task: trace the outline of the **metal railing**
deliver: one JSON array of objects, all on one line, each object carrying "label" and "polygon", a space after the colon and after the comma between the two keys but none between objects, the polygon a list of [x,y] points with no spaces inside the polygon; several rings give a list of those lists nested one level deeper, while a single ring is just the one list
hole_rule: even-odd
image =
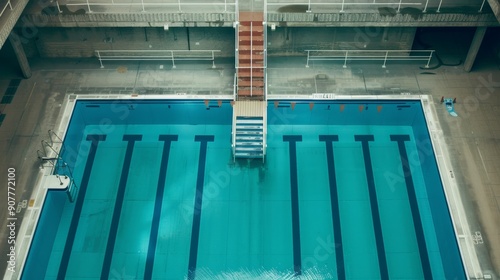
[{"label": "metal railing", "polygon": [[263,62],[264,68],[264,101],[267,102],[267,62],[268,50],[267,52],[268,45],[267,36],[268,32],[267,19],[267,14],[268,12],[266,2],[268,0],[265,0],[264,10],[263,12],[264,16],[263,29],[264,42],[263,40],[264,47],[263,45],[264,64]]},{"label": "metal railing", "polygon": [[[339,12],[345,12],[345,8],[352,7],[361,7],[359,6],[369,7],[384,6],[382,7],[390,6],[395,7],[398,13],[400,12],[402,7],[424,6],[422,12],[426,12],[429,4],[429,0],[414,0],[411,2],[405,2],[402,0],[374,0],[372,1],[366,0],[366,2],[353,2],[353,0],[336,0],[334,3],[333,1],[311,0],[303,1],[305,0],[296,1],[280,2],[277,0],[269,0],[265,2],[265,6],[282,7],[289,5],[307,5],[307,9],[306,12],[312,12],[312,9],[315,8],[319,11],[323,11],[324,13],[324,8],[339,7]],[[436,12],[440,12],[441,7],[443,3],[443,0],[439,0]],[[482,3],[478,11],[478,12],[482,12],[486,0],[482,0]],[[447,0],[451,3],[453,1]]]},{"label": "metal railing", "polygon": [[383,61],[382,67],[386,68],[387,61],[427,61],[425,68],[428,68],[434,52],[434,50],[306,50],[307,54],[307,58],[306,67],[309,67],[309,61],[344,61],[343,67],[347,68],[347,61]]},{"label": "metal railing", "polygon": [[9,7],[11,11],[13,9],[11,3],[11,1],[9,0],[8,1],[3,8],[0,13],[0,17],[1,17],[7,8],[8,7]]},{"label": "metal railing", "polygon": [[[167,3],[166,1],[154,2],[154,0],[133,0],[130,2],[123,2],[112,0],[106,0],[112,2],[91,2],[86,0],[79,3],[66,3],[66,6],[80,6],[87,7],[88,12],[90,13],[94,12],[91,7],[117,7],[121,6],[130,7],[136,6],[142,8],[142,12],[149,12],[145,9],[148,7],[152,8],[165,7],[172,8],[173,11],[178,12],[182,12],[187,9],[192,8],[201,11],[205,10],[209,7],[215,8],[215,12],[224,12],[237,13],[237,0],[213,0],[209,3],[205,2],[199,2],[195,3],[191,2],[187,3],[180,0],[171,0]],[[157,12],[157,9],[152,9],[151,12]],[[105,11],[108,13],[114,11]],[[59,5],[58,1],[55,2]]]},{"label": "metal railing", "polygon": [[71,180],[66,190],[67,195],[70,202],[74,202],[76,197],[78,193],[78,187],[74,181],[72,172],[69,166],[63,159],[61,155],[64,151],[64,144],[62,139],[52,130],[48,130],[49,140],[42,140],[41,143],[42,149],[37,151],[37,156],[40,162],[40,168],[43,169],[46,167],[50,167],[50,172],[48,173],[55,175],[58,179],[62,186],[62,183],[61,177]]},{"label": "metal railing", "polygon": [[133,61],[137,60],[144,61],[172,61],[172,68],[176,68],[175,61],[200,61],[204,60],[208,61],[212,61],[212,68],[215,68],[215,53],[221,50],[96,50],[95,52],[102,68],[104,68],[103,61]]}]

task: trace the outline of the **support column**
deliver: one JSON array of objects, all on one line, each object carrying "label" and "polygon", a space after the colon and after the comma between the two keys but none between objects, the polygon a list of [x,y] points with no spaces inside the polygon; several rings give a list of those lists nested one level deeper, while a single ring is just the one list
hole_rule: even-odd
[{"label": "support column", "polygon": [[18,36],[9,36],[9,40],[11,44],[15,54],[21,70],[23,74],[24,78],[30,78],[32,75],[31,69],[27,58],[21,41],[20,41]]},{"label": "support column", "polygon": [[478,52],[480,48],[482,42],[487,29],[487,27],[477,27],[470,47],[465,61],[464,64],[464,69],[466,72],[470,72],[472,68]]}]

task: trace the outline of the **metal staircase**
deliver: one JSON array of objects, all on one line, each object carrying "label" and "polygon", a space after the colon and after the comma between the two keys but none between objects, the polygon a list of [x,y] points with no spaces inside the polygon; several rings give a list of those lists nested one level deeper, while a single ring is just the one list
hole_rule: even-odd
[{"label": "metal staircase", "polygon": [[265,39],[264,14],[261,12],[239,12],[239,23],[237,31],[237,65],[238,87],[238,97],[253,100],[263,100],[265,92],[265,44],[264,46]]},{"label": "metal staircase", "polygon": [[235,99],[233,103],[233,116],[232,139],[233,159],[240,158],[252,159],[257,158],[261,158],[264,162],[266,153],[267,118],[266,83],[266,70],[267,64],[266,53],[266,42],[267,28],[264,22],[265,12],[245,11],[238,14],[239,22],[236,23],[236,62],[235,89]]},{"label": "metal staircase", "polygon": [[263,101],[236,101],[233,106],[233,114],[232,145],[234,159],[239,158],[258,158],[265,159],[266,149],[267,122],[266,105],[267,103]]},{"label": "metal staircase", "polygon": [[235,157],[240,158],[264,158],[263,139],[263,117],[236,117],[235,128]]}]

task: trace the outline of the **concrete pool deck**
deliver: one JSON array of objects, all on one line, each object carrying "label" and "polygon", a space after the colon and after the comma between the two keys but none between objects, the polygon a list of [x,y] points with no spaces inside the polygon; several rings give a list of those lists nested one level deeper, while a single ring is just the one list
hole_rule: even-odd
[{"label": "concrete pool deck", "polygon": [[[421,64],[388,64],[384,70],[379,63],[353,64],[344,69],[341,63],[314,63],[305,69],[305,58],[269,59],[269,95],[337,94],[348,95],[393,95],[422,94],[432,96],[443,135],[453,164],[450,174],[442,174],[456,179],[470,228],[470,238],[475,238],[475,246],[484,274],[500,275],[500,124],[500,70],[494,64],[482,65],[470,73],[464,72],[462,66],[442,66],[436,69],[420,69]],[[0,180],[3,193],[7,192],[7,169],[13,166],[16,170],[16,202],[29,201],[40,170],[36,151],[41,149],[41,140],[48,140],[48,129],[55,129],[64,98],[69,94],[135,94],[218,95],[232,94],[234,74],[234,60],[216,60],[216,69],[208,62],[178,64],[176,69],[172,69],[166,62],[160,70],[161,63],[108,63],[103,70],[99,68],[99,62],[95,59],[43,59],[32,61],[33,78],[22,80],[10,104],[0,104],[0,112],[6,116],[0,127],[0,171]],[[1,270],[6,271],[9,232],[3,229],[0,233]],[[460,117],[453,118],[439,102],[442,96],[458,99],[455,108]],[[0,73],[0,95],[5,92],[13,76],[9,73]],[[7,228],[7,206],[0,211],[2,228]],[[25,211],[21,202],[16,223],[17,231]]]}]

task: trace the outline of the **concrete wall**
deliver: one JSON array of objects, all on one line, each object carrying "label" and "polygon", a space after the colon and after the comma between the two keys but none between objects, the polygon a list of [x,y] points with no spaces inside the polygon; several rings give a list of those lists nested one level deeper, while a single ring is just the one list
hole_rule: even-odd
[{"label": "concrete wall", "polygon": [[[234,57],[234,36],[235,30],[231,28],[170,28],[167,32],[162,28],[39,28],[37,34],[24,45],[28,56],[55,57],[93,57],[95,50],[221,50],[220,57]],[[371,50],[410,50],[415,36],[416,28],[408,28],[398,27],[390,28],[374,27],[352,28],[312,27],[308,28],[296,27],[279,27],[274,31],[268,30],[268,55],[273,56],[304,56],[307,49],[344,50],[360,50],[364,49]]]},{"label": "concrete wall", "polygon": [[305,50],[361,50],[365,49],[370,50],[410,50],[413,44],[416,28],[407,28],[397,27],[393,28],[377,27],[351,28],[322,28],[318,27],[304,28],[279,27],[274,31],[268,31],[268,51],[269,55],[305,55]]},{"label": "concrete wall", "polygon": [[42,57],[93,57],[95,50],[222,50],[217,56],[226,57],[230,57],[234,56],[234,28],[170,28],[167,32],[162,28],[39,28],[37,34],[24,45],[29,56],[39,55]]}]

